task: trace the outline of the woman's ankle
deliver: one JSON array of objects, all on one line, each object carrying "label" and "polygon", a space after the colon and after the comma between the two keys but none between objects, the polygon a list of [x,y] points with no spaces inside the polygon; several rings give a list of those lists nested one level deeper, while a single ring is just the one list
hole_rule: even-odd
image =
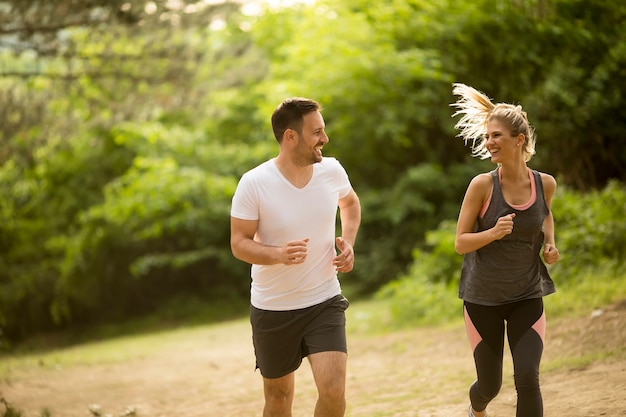
[{"label": "woman's ankle", "polygon": [[471,413],[470,417],[487,417],[487,413],[486,409],[480,412],[477,411],[472,408],[470,404],[470,413]]}]

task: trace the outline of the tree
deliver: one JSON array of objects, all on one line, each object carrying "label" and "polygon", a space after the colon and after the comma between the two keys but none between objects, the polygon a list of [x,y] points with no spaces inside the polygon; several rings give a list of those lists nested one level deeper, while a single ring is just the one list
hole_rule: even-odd
[{"label": "tree", "polygon": [[[189,2],[21,2],[7,2],[3,12],[0,92],[15,105],[4,109],[0,177],[0,251],[0,328],[4,336],[16,341],[33,332],[61,325],[115,318],[145,312],[173,294],[172,287],[199,295],[216,289],[215,282],[232,282],[233,269],[240,275],[242,266],[233,260],[227,245],[227,208],[235,176],[246,168],[235,164],[236,157],[245,163],[253,146],[242,153],[237,141],[225,147],[223,133],[229,122],[224,108],[233,109],[228,92],[254,80],[262,67],[250,59],[248,35],[238,27],[243,18],[235,4],[227,3],[202,8]],[[227,30],[213,30],[210,22],[225,22]],[[228,292],[235,294],[247,285],[244,279]],[[257,146],[257,156],[264,154],[265,150]],[[232,68],[242,68],[238,75]]]},{"label": "tree", "polygon": [[58,325],[128,317],[157,309],[177,297],[244,297],[249,281],[248,266],[233,259],[228,244],[228,210],[234,186],[242,173],[277,152],[268,121],[274,106],[289,95],[309,96],[323,103],[330,141],[324,152],[343,161],[364,205],[356,269],[344,286],[354,293],[368,294],[405,271],[415,253],[427,253],[426,232],[455,217],[469,179],[492,164],[475,160],[453,130],[451,83],[464,82],[484,91],[496,101],[522,103],[538,133],[538,152],[531,166],[555,174],[561,184],[584,189],[597,187],[612,178],[625,179],[626,157],[618,139],[624,136],[624,22],[625,6],[618,2],[567,0],[462,0],[319,1],[280,9],[267,5],[261,14],[245,15],[237,4],[179,1],[16,1],[0,2],[0,96],[8,105],[0,108],[0,330],[13,339]]}]

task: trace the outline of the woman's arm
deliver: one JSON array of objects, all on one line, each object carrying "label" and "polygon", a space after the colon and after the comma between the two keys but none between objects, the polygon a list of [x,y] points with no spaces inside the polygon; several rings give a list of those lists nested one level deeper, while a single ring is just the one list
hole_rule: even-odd
[{"label": "woman's arm", "polygon": [[556,191],[557,185],[556,180],[551,175],[547,174],[541,173],[541,177],[543,185],[545,199],[549,212],[548,216],[544,219],[543,227],[544,235],[544,244],[543,255],[544,259],[547,264],[552,264],[557,262],[559,258],[559,252],[555,244],[555,233],[554,220],[551,209],[552,199]]},{"label": "woman's arm", "polygon": [[512,232],[514,213],[499,218],[496,224],[493,228],[479,232],[474,232],[475,225],[481,210],[483,206],[489,197],[493,186],[493,181],[490,174],[480,174],[472,179],[466,192],[461,208],[457,224],[455,243],[455,249],[459,254],[463,254],[471,252],[481,248],[494,241],[498,240]]}]

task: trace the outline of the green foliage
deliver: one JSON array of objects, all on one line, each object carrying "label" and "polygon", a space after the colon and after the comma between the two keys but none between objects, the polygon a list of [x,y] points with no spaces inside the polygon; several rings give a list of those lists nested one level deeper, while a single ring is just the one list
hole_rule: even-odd
[{"label": "green foliage", "polygon": [[[230,138],[232,124],[220,110],[255,109],[253,100],[232,99],[228,91],[256,81],[245,69],[260,68],[252,53],[234,64],[249,47],[246,34],[240,30],[208,31],[206,20],[196,13],[197,25],[181,30],[160,21],[149,33],[133,25],[66,29],[64,39],[70,45],[63,56],[37,57],[35,53],[23,53],[19,60],[3,61],[16,73],[32,74],[23,85],[19,79],[3,78],[0,90],[14,105],[11,113],[0,113],[6,120],[0,156],[0,340],[4,347],[35,333],[72,323],[121,319],[161,304],[162,299],[184,291],[216,297],[241,297],[247,287],[246,272],[246,266],[233,259],[228,248],[228,209],[237,176],[270,153],[267,146],[253,142],[259,135]],[[241,23],[232,7],[218,8],[221,16],[236,25]],[[258,131],[252,120],[236,133]],[[52,74],[64,74],[74,82],[58,83]],[[237,76],[229,68],[239,67],[243,72]],[[82,58],[73,62],[75,50]],[[218,58],[220,65],[209,65]]]},{"label": "green foliage", "polygon": [[[623,262],[620,268],[615,268],[614,264],[607,265],[595,263],[584,268],[578,269],[575,274],[575,280],[571,277],[555,271],[551,274],[556,278],[557,292],[544,299],[546,310],[550,316],[559,317],[566,317],[574,312],[584,315],[592,314],[594,310],[603,308],[611,304],[621,302],[626,298],[626,276]],[[560,264],[558,262],[554,268]]]},{"label": "green foliage", "polygon": [[[342,161],[362,202],[363,214],[355,271],[341,281],[347,292],[366,296],[397,277],[418,275],[425,294],[441,297],[450,290],[456,266],[444,220],[455,219],[467,183],[486,163],[468,160],[469,150],[453,135],[451,82],[461,81],[479,88],[498,101],[521,102],[538,132],[538,152],[532,163],[540,170],[555,174],[563,186],[555,204],[558,242],[564,258],[552,270],[569,283],[588,273],[584,266],[601,260],[615,272],[623,262],[623,194],[619,184],[594,195],[612,179],[626,180],[626,150],[623,146],[626,45],[626,8],[622,2],[569,0],[531,0],[527,1],[325,0],[283,8],[266,5],[261,15],[243,14],[235,2],[201,6],[195,1],[94,2],[81,5],[62,0],[54,3],[10,0],[0,14],[6,28],[0,59],[0,125],[0,344],[72,324],[126,319],[158,308],[191,293],[209,299],[248,296],[249,266],[233,259],[228,242],[230,197],[241,174],[277,152],[268,121],[274,107],[288,95],[309,96],[322,102],[330,141],[324,152]],[[55,20],[62,33],[35,22]],[[585,199],[589,207],[576,207],[575,198]],[[588,234],[592,220],[600,232]],[[580,197],[573,190],[592,191]],[[417,272],[414,257],[424,266]]]},{"label": "green foliage", "polygon": [[[406,265],[410,263],[414,249],[423,247],[426,237],[426,246],[430,245],[427,232],[434,229],[444,218],[456,218],[464,190],[473,175],[471,165],[455,165],[446,169],[436,164],[423,164],[408,169],[406,175],[398,180],[394,185],[385,190],[367,188],[363,191],[356,189],[360,194],[364,215],[356,249],[357,255],[355,270],[361,293],[371,293],[404,272]],[[352,279],[344,281],[344,286],[350,287]],[[443,282],[449,282],[447,277]]]},{"label": "green foliage", "polygon": [[564,182],[579,189],[600,188],[611,178],[624,179],[626,174],[626,150],[620,145],[626,111],[623,105],[626,81],[622,69],[626,59],[626,38],[622,35],[626,24],[626,7],[618,2],[569,0],[495,2],[491,0],[481,0],[453,7],[456,11],[443,19],[450,29],[442,33],[439,40],[445,50],[463,52],[444,55],[444,68],[455,68],[455,79],[473,86],[487,93],[496,100],[522,104],[538,134],[538,153],[536,160],[544,171],[559,173]]},{"label": "green foliage", "polygon": [[[550,157],[543,160],[547,169],[560,173],[566,184],[581,189],[601,188],[611,178],[623,179],[626,172],[626,151],[621,144],[623,124],[626,114],[623,104],[626,92],[622,86],[626,85],[626,75],[623,70],[626,63],[626,38],[622,35],[626,29],[626,9],[623,4],[607,1],[590,2],[561,0],[555,2],[556,13],[550,17],[542,28],[542,37],[546,56],[552,57],[544,72],[543,80],[533,86],[533,90],[525,100],[536,115],[536,125],[545,141],[545,147]],[[572,55],[573,50],[579,51]]]},{"label": "green foliage", "polygon": [[415,249],[413,253],[413,261],[406,275],[394,280],[383,286],[376,294],[377,298],[391,299],[392,314],[397,325],[413,325],[446,323],[458,315],[459,305],[452,302],[455,298],[457,278],[461,269],[462,259],[454,250],[454,240],[456,223],[451,221],[445,221],[435,230],[426,233],[426,240],[429,250]]},{"label": "green foliage", "polygon": [[[406,170],[421,163],[437,163],[445,166],[463,161],[465,150],[461,141],[449,140],[451,119],[449,109],[450,83],[455,79],[441,69],[439,53],[432,50],[429,45],[418,44],[397,46],[394,37],[397,26],[389,26],[393,21],[398,26],[411,24],[429,10],[403,13],[407,21],[391,18],[394,10],[402,8],[401,2],[396,2],[393,8],[373,2],[358,8],[351,2],[321,2],[317,7],[284,11],[266,16],[258,23],[262,36],[257,43],[271,54],[281,54],[270,69],[272,76],[259,87],[273,105],[289,95],[302,95],[314,97],[324,105],[330,142],[324,149],[342,161],[355,184],[384,189],[404,175]],[[298,27],[286,38],[282,31],[292,26]],[[315,48],[310,48],[310,39],[315,39]]]},{"label": "green foliage", "polygon": [[431,282],[427,277],[420,272],[411,269],[409,273],[413,278],[405,280],[401,279],[393,281],[383,286],[376,294],[377,299],[390,299],[391,313],[393,319],[391,327],[397,327],[445,324],[460,316],[461,302],[455,302],[455,292],[453,288],[444,284]]},{"label": "green foliage", "polygon": [[[81,317],[88,316],[88,311],[100,311],[99,315],[110,319],[153,309],[174,291],[203,294],[208,297],[219,295],[225,285],[233,288],[230,292],[239,296],[248,288],[244,279],[237,285],[227,284],[231,273],[242,272],[240,264],[233,259],[228,250],[229,226],[222,220],[229,217],[230,202],[236,183],[235,177],[208,171],[192,165],[182,166],[181,162],[191,163],[193,159],[193,149],[203,156],[206,138],[183,129],[164,129],[158,124],[149,129],[145,124],[137,131],[125,130],[125,134],[117,133],[118,141],[136,149],[139,155],[125,174],[106,185],[102,203],[91,207],[79,217],[79,231],[66,242],[68,248],[62,268],[62,278],[57,288],[59,299],[54,308],[57,320],[72,319],[78,311]],[[219,159],[223,156],[217,152],[210,157]]]},{"label": "green foliage", "polygon": [[561,261],[554,266],[554,273],[559,275],[560,280],[576,282],[583,277],[590,267],[600,267],[608,274],[618,274],[626,259],[626,223],[623,216],[626,211],[626,184],[615,181],[611,181],[604,189],[583,193],[577,192],[565,187],[561,187],[553,203],[553,210],[558,227],[556,235],[557,243],[561,253]]},{"label": "green foliage", "polygon": [[[50,311],[50,305],[56,289],[61,260],[63,256],[65,236],[75,229],[75,219],[82,208],[99,200],[100,189],[110,177],[118,174],[124,169],[131,156],[127,150],[112,144],[109,138],[105,136],[98,138],[77,138],[72,142],[51,138],[45,146],[40,146],[33,156],[32,168],[21,163],[18,155],[5,163],[0,174],[0,190],[2,197],[0,216],[0,243],[3,255],[0,260],[0,323],[6,337],[26,333],[28,329],[42,329],[54,325]],[[109,158],[100,156],[106,152]]]}]

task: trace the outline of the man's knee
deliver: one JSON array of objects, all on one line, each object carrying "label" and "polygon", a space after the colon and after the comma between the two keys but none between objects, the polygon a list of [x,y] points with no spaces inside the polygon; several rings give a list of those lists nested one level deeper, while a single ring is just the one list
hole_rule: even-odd
[{"label": "man's knee", "polygon": [[267,401],[270,401],[274,403],[279,403],[288,402],[292,396],[292,395],[289,391],[281,389],[270,389],[265,391],[265,396]]},{"label": "man's knee", "polygon": [[324,400],[336,402],[345,400],[345,383],[338,381],[336,382],[329,382],[325,384],[318,387],[318,393],[319,397],[324,399]]},{"label": "man's knee", "polygon": [[294,392],[293,375],[289,375],[281,378],[271,379],[264,379],[264,393],[266,405],[273,409],[279,409],[290,408],[292,403]]}]

